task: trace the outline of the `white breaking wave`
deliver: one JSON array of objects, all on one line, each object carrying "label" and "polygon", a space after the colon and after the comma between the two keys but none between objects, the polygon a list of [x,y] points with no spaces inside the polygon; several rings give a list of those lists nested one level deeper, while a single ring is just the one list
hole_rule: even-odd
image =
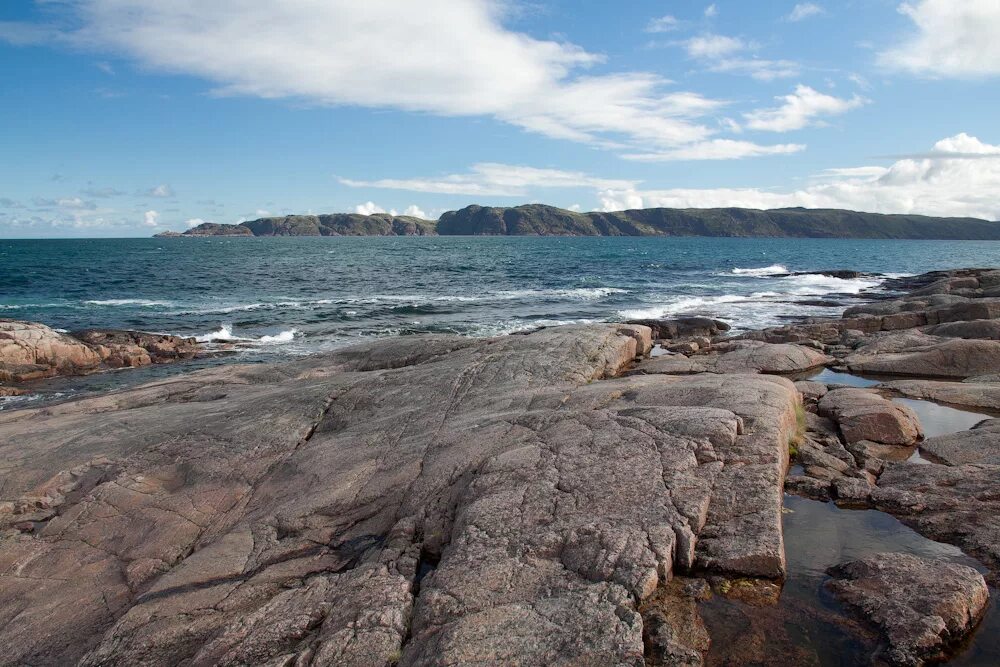
[{"label": "white breaking wave", "polygon": [[752,276],[765,276],[789,273],[785,266],[778,264],[765,267],[753,268],[735,268],[730,272],[735,275]]},{"label": "white breaking wave", "polygon": [[669,303],[642,309],[619,310],[619,316],[625,320],[646,319],[657,319],[672,315],[688,313],[711,314],[718,305],[750,301],[754,296],[726,295],[718,296],[688,297],[681,298]]},{"label": "white breaking wave", "polygon": [[169,301],[164,301],[141,299],[109,299],[107,300],[87,300],[83,302],[88,305],[109,306],[138,306],[142,307],[163,306],[167,306],[174,305]]},{"label": "white breaking wave", "polygon": [[294,340],[295,336],[298,332],[295,328],[289,330],[283,331],[275,335],[266,335],[261,337],[257,342],[264,344],[281,344],[291,342]]},{"label": "white breaking wave", "polygon": [[857,294],[866,289],[876,287],[881,284],[882,279],[869,278],[845,279],[817,274],[805,274],[807,275],[791,276],[780,279],[782,283],[789,285],[788,294],[801,296],[830,294],[835,293]]},{"label": "white breaking wave", "polygon": [[266,335],[256,338],[235,335],[231,324],[222,324],[217,330],[195,337],[198,342],[205,343],[209,343],[217,341],[230,341],[250,343],[255,343],[267,345],[282,344],[292,342],[297,334],[299,333],[297,329],[292,329],[286,330],[274,335]]}]

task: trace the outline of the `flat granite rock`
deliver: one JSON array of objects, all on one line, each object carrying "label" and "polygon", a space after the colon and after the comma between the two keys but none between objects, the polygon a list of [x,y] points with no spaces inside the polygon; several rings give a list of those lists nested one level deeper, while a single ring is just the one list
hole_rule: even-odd
[{"label": "flat granite rock", "polygon": [[971,567],[899,553],[881,553],[833,567],[828,572],[834,578],[825,584],[840,600],[862,617],[879,628],[887,644],[877,657],[893,665],[918,666],[943,657],[948,647],[961,641],[976,625],[984,613],[989,600],[989,592],[983,576]]},{"label": "flat granite rock", "polygon": [[983,464],[945,465],[932,464],[924,465],[907,462],[887,466],[871,495],[875,508],[889,513],[928,538],[956,545],[991,568],[993,582],[1000,571],[1000,496],[997,492],[997,481],[1000,477],[1000,465]]},{"label": "flat granite rock", "polygon": [[966,407],[983,408],[1000,411],[1000,383],[963,381],[958,382],[923,380],[899,380],[880,384],[880,388],[912,398],[923,399]]},{"label": "flat granite rock", "polygon": [[832,362],[832,358],[813,348],[794,344],[778,344],[747,340],[742,340],[715,347],[721,348],[722,353],[698,358],[700,362],[716,373],[747,373],[792,374],[817,368]]},{"label": "flat granite rock", "polygon": [[1000,465],[1000,419],[987,419],[970,429],[956,433],[929,438],[920,444],[921,452],[928,454],[935,460],[948,465],[960,465],[976,463]]},{"label": "flat granite rock", "polygon": [[790,380],[762,375],[619,376],[649,344],[648,328],[597,324],[484,340],[445,336],[401,337],[280,365],[227,366],[184,375],[119,393],[0,415],[0,664],[289,665],[603,664],[644,665],[642,605],[676,573],[694,570],[734,576],[781,577],[785,570],[781,525],[782,485],[799,397]]},{"label": "flat granite rock", "polygon": [[876,354],[863,351],[848,356],[845,362],[852,372],[908,376],[962,378],[995,372],[1000,365],[1000,341],[990,340],[976,340],[955,338],[905,351]]},{"label": "flat granite rock", "polygon": [[819,414],[834,421],[839,425],[841,433],[848,444],[866,441],[887,445],[910,446],[916,443],[923,435],[917,415],[907,407],[888,400],[868,389],[843,388],[830,391],[819,400],[818,407]]}]

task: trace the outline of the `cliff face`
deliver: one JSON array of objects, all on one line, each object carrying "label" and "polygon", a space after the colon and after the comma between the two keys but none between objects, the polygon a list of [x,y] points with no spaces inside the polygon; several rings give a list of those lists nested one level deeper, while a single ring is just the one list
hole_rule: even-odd
[{"label": "cliff face", "polygon": [[[515,207],[486,207],[475,205],[444,213],[437,222],[408,216],[344,214],[304,215],[264,218],[233,225],[206,223],[185,232],[181,236],[348,236],[481,235],[596,236],[682,236],[910,239],[995,240],[1000,238],[1000,223],[971,218],[945,218],[914,215],[885,215],[834,209],[809,209],[799,208],[764,210],[733,208],[699,209],[642,209],[614,212],[579,213],[542,204],[533,204]],[[178,236],[171,231],[157,236]]]}]

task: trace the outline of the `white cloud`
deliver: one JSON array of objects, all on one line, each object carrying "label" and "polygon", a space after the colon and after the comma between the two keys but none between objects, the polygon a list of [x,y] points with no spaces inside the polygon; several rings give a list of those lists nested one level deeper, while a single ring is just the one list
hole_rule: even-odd
[{"label": "white cloud", "polygon": [[756,49],[757,45],[735,37],[710,33],[706,33],[691,38],[680,43],[690,58],[702,61],[709,71],[744,75],[748,75],[759,80],[770,81],[775,79],[796,76],[801,69],[797,63],[787,60],[768,60],[745,54]]},{"label": "white cloud", "polygon": [[174,196],[175,194],[171,186],[166,184],[161,184],[147,190],[144,194],[148,196],[160,198],[169,198]]},{"label": "white cloud", "polygon": [[430,177],[402,179],[385,179],[367,181],[339,178],[339,182],[350,187],[370,187],[440,194],[457,194],[475,196],[507,196],[514,197],[525,196],[530,188],[576,188],[615,189],[635,187],[638,183],[628,180],[599,178],[580,172],[493,163],[479,163],[472,166],[467,173]]},{"label": "white cloud", "polygon": [[149,210],[144,213],[143,225],[149,227],[154,227],[158,226],[159,222],[158,223],[159,213],[154,210]]},{"label": "white cloud", "polygon": [[415,204],[409,206],[403,211],[403,215],[407,216],[411,216],[424,219],[429,219],[426,213]]},{"label": "white cloud", "polygon": [[719,11],[715,3],[708,5],[704,11],[704,15],[709,18],[717,16]]},{"label": "white cloud", "polygon": [[744,114],[747,129],[777,132],[784,132],[801,129],[809,125],[817,123],[816,118],[820,116],[841,114],[866,104],[867,100],[857,95],[849,99],[843,99],[821,93],[808,86],[798,85],[792,94],[777,97],[783,104],[778,108],[758,110]]},{"label": "white cloud", "polygon": [[[568,42],[538,39],[504,27],[506,0],[426,0],[422,2],[358,2],[354,0],[250,0],[206,3],[199,0],[59,0],[63,18],[77,26],[71,31],[43,24],[0,23],[0,40],[54,44],[131,59],[152,70],[200,77],[216,83],[215,94],[287,99],[323,105],[398,109],[452,116],[486,116],[550,137],[602,146],[647,145],[664,149],[707,139],[714,130],[695,120],[665,92],[670,82],[653,73],[629,71],[586,76],[586,69],[605,59]],[[397,48],[372,48],[376,45],[406,45],[404,57]]]},{"label": "white cloud", "polygon": [[742,39],[721,35],[708,33],[696,36],[685,41],[683,45],[689,56],[693,58],[706,59],[720,58],[747,48],[746,44]]},{"label": "white cloud", "polygon": [[673,31],[678,29],[680,23],[677,18],[671,15],[666,15],[661,17],[652,19],[646,26],[645,31],[651,33],[661,33]]},{"label": "white cloud", "polygon": [[372,215],[378,213],[386,213],[386,210],[369,200],[368,202],[355,206],[355,212],[361,215]]},{"label": "white cloud", "polygon": [[994,195],[1000,188],[1000,146],[987,144],[964,133],[940,141],[922,158],[906,158],[898,160],[888,167],[869,166],[829,170],[808,187],[789,192],[744,188],[641,190],[635,188],[601,191],[599,197],[603,210],[656,207],[721,207],[774,208],[800,206],[811,208],[835,208],[884,213],[908,213],[947,216],[967,216],[1000,221],[1000,200]]},{"label": "white cloud", "polygon": [[626,154],[621,157],[629,160],[647,162],[673,161],[684,160],[725,160],[772,155],[788,154],[803,151],[807,146],[799,144],[758,145],[752,142],[727,139],[714,139],[668,151],[653,153],[646,153]]},{"label": "white cloud", "polygon": [[825,10],[817,4],[810,2],[800,3],[795,5],[790,13],[786,18],[787,21],[796,22],[825,13]]},{"label": "white cloud", "polygon": [[190,229],[198,226],[205,223],[206,221],[200,218],[193,218],[187,220],[185,224]]},{"label": "white cloud", "polygon": [[920,0],[914,3],[902,3],[898,9],[914,23],[915,32],[898,44],[880,53],[879,61],[883,66],[916,74],[938,77],[974,78],[1000,75],[1000,40],[996,39],[1000,31],[1000,3],[996,0]]}]

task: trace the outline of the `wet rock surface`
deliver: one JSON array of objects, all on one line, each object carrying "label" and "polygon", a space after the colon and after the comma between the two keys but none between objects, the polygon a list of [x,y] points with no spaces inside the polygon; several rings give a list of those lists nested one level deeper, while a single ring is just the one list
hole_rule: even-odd
[{"label": "wet rock surface", "polygon": [[0,656],[6,663],[111,665],[226,664],[643,664],[647,656],[641,607],[676,573],[693,569],[737,576],[779,577],[784,573],[781,515],[782,484],[798,398],[791,381],[769,376],[634,376],[614,379],[649,342],[649,329],[611,325],[561,328],[485,341],[448,337],[416,337],[376,343],[288,365],[215,368],[116,394],[0,415],[3,484],[0,511],[0,608],[5,609]]},{"label": "wet rock surface", "polygon": [[980,573],[968,566],[926,559],[900,553],[884,553],[845,563],[830,569],[829,573],[834,578],[826,585],[843,603],[880,629],[887,644],[879,657],[892,665],[911,666],[924,664],[942,657],[946,649],[960,641],[973,629],[984,613],[989,599],[989,592],[985,581]]}]

